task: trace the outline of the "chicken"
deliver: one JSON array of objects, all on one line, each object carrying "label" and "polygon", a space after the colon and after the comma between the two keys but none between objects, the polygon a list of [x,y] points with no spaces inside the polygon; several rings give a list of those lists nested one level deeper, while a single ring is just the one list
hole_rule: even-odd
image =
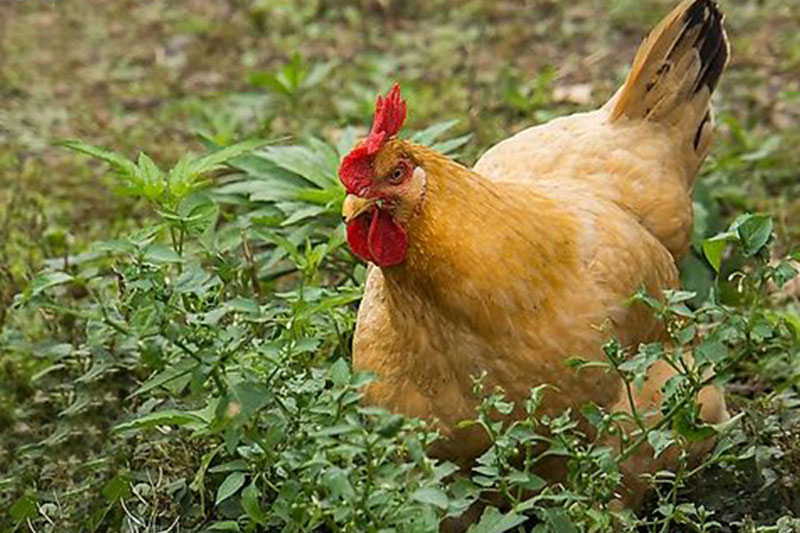
[{"label": "chicken", "polygon": [[[642,286],[653,296],[680,286],[677,262],[688,250],[692,220],[691,187],[708,150],[712,131],[710,97],[727,62],[729,50],[720,11],[711,0],[686,0],[661,22],[642,43],[625,84],[603,107],[526,129],[491,148],[471,170],[426,147],[396,137],[406,117],[406,106],[397,86],[378,100],[372,129],[342,161],[339,174],[348,194],[343,205],[348,241],[354,254],[371,264],[352,346],[355,369],[374,372],[378,379],[365,391],[365,401],[408,415],[435,420],[444,438],[433,452],[466,466],[490,444],[480,428],[458,428],[458,422],[476,416],[472,377],[485,372],[488,385],[501,387],[517,407],[516,417],[533,387],[547,382],[555,388],[545,394],[542,412],[553,415],[591,401],[606,408],[631,409],[619,376],[599,369],[570,370],[564,360],[576,355],[591,361],[604,361],[602,346],[613,336],[625,346],[668,340],[663,326],[645,306],[624,304]],[[640,407],[658,405],[661,386],[673,371],[658,363],[634,401]],[[721,391],[710,386],[701,393],[701,416],[710,423],[728,418]],[[661,466],[649,457],[635,456],[628,464],[629,505],[639,497],[635,476]]]}]

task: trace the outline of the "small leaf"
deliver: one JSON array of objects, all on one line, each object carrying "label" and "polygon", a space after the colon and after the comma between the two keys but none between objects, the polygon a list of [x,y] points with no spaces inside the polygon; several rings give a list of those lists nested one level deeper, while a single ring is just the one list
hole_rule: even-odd
[{"label": "small leaf", "polygon": [[330,374],[331,380],[335,385],[339,385],[341,386],[347,384],[350,380],[350,369],[348,363],[343,359],[338,359],[331,367],[329,372]]},{"label": "small leaf", "polygon": [[165,410],[148,414],[133,420],[116,425],[112,430],[113,434],[129,431],[136,431],[153,427],[160,425],[176,425],[181,426],[199,423],[205,423],[204,419],[197,415],[192,413],[174,410]]},{"label": "small leaf", "polygon": [[187,358],[180,361],[173,367],[168,368],[158,373],[149,379],[130,395],[131,397],[143,394],[159,387],[163,386],[176,379],[193,372],[199,366],[196,361]]},{"label": "small leaf", "polygon": [[267,526],[267,517],[261,507],[259,502],[260,492],[254,480],[250,485],[243,490],[241,500],[242,508],[250,519],[259,525],[263,526]]},{"label": "small leaf", "polygon": [[771,217],[764,215],[752,215],[744,219],[738,227],[737,231],[741,239],[744,256],[749,257],[755,255],[766,245],[772,235],[773,223]]},{"label": "small leaf", "polygon": [[227,520],[225,521],[217,522],[207,527],[207,530],[214,531],[221,531],[236,532],[240,531],[239,524],[235,521]]},{"label": "small leaf", "polygon": [[420,144],[430,146],[444,133],[459,123],[459,119],[454,119],[443,122],[437,123],[411,135],[411,140]]},{"label": "small leaf", "polygon": [[705,256],[709,263],[718,274],[720,270],[723,253],[727,244],[727,239],[720,239],[712,238],[703,241],[702,248]]},{"label": "small leaf", "polygon": [[279,167],[289,171],[324,189],[332,186],[340,187],[337,176],[338,164],[338,156],[332,147],[324,148],[320,145],[316,145],[317,150],[304,146],[291,146],[269,147],[259,152],[258,155],[274,163]]},{"label": "small leaf", "polygon": [[246,472],[236,471],[228,475],[219,487],[217,492],[215,505],[218,505],[226,499],[234,495],[244,484],[246,476]]},{"label": "small leaf", "polygon": [[326,212],[328,209],[323,206],[311,205],[301,207],[290,213],[288,217],[281,223],[281,226],[288,226],[296,223],[319,215]]},{"label": "small leaf", "polygon": [[160,182],[163,180],[163,173],[153,160],[143,152],[139,153],[138,161],[139,173],[146,185],[158,187]]},{"label": "small leaf", "polygon": [[694,353],[695,359],[698,364],[709,362],[715,364],[725,359],[728,354],[728,348],[720,341],[708,339],[695,348]]},{"label": "small leaf", "polygon": [[37,514],[36,502],[33,498],[27,495],[23,495],[10,507],[9,514],[14,521],[19,522],[23,522],[29,519],[35,518]]},{"label": "small leaf", "polygon": [[154,243],[147,247],[144,253],[144,260],[153,264],[160,265],[158,264],[179,263],[183,262],[183,258],[171,248],[161,244]]},{"label": "small leaf", "polygon": [[448,497],[446,493],[438,488],[429,487],[427,488],[422,488],[417,490],[412,494],[412,498],[416,501],[435,506],[441,509],[446,509],[448,505]]},{"label": "small leaf", "polygon": [[515,485],[519,486],[527,491],[535,492],[540,490],[547,486],[546,480],[532,473],[520,471],[516,471],[507,475],[507,480]]},{"label": "small leaf", "polygon": [[262,71],[258,71],[253,73],[250,77],[250,84],[259,87],[264,88],[287,97],[292,97],[293,93],[291,88],[285,85],[278,77],[271,73]]},{"label": "small leaf", "polygon": [[695,337],[697,329],[692,325],[690,325],[677,332],[676,338],[682,346],[683,345],[689,344]]},{"label": "small leaf", "polygon": [[261,139],[251,139],[218,150],[209,154],[200,157],[190,162],[188,166],[188,172],[195,174],[202,174],[218,168],[223,164],[235,158],[267,145],[270,141]]},{"label": "small leaf", "polygon": [[231,387],[231,394],[233,399],[238,405],[241,416],[247,419],[254,415],[263,407],[267,404],[271,396],[271,392],[264,384],[247,381],[237,383]]},{"label": "small leaf", "polygon": [[674,443],[674,440],[672,436],[672,432],[668,430],[663,431],[661,430],[650,431],[648,435],[648,442],[654,450],[654,458],[658,458],[668,447]]},{"label": "small leaf", "polygon": [[525,522],[527,517],[518,514],[513,511],[503,514],[497,509],[493,507],[487,507],[484,511],[478,523],[473,525],[468,529],[468,533],[502,533],[510,530]]},{"label": "small leaf", "polygon": [[211,473],[217,473],[237,471],[245,471],[248,469],[248,465],[246,461],[241,459],[236,459],[213,467],[208,470]]},{"label": "small leaf", "polygon": [[392,438],[401,430],[405,421],[404,417],[400,415],[394,414],[385,418],[377,428],[376,430],[378,434],[386,438]]},{"label": "small leaf", "polygon": [[125,499],[131,496],[130,483],[128,476],[122,474],[118,474],[103,486],[102,493],[103,495],[109,502],[114,503],[121,499]]},{"label": "small leaf", "polygon": [[72,276],[65,272],[57,271],[55,272],[48,272],[38,275],[30,284],[26,291],[27,296],[30,298],[34,297],[41,293],[47,289],[73,280]]},{"label": "small leaf", "polygon": [[356,494],[344,470],[334,466],[328,469],[322,477],[322,483],[330,492],[334,498],[346,500],[352,499]]},{"label": "small leaf", "polygon": [[98,252],[125,254],[132,254],[136,253],[137,248],[131,241],[118,239],[114,240],[98,241],[91,244],[91,249]]},{"label": "small leaf", "polygon": [[686,410],[679,413],[676,417],[673,423],[673,427],[678,434],[692,442],[698,442],[704,440],[713,436],[716,432],[713,426],[702,423],[697,423],[690,410]]},{"label": "small leaf", "polygon": [[452,154],[459,148],[466,144],[472,137],[471,133],[467,135],[461,136],[434,144],[431,148],[434,150],[446,155]]},{"label": "small leaf", "polygon": [[782,261],[774,270],[772,277],[776,285],[781,288],[788,282],[795,278],[798,274],[797,270],[789,261]]},{"label": "small leaf", "polygon": [[60,145],[72,150],[83,153],[104,161],[117,171],[129,177],[133,177],[137,175],[137,167],[133,162],[121,155],[102,147],[90,145],[77,140],[65,140],[58,143]]},{"label": "small leaf", "polygon": [[564,509],[556,508],[549,508],[540,512],[539,514],[545,521],[553,533],[578,533],[577,529],[568,517]]}]

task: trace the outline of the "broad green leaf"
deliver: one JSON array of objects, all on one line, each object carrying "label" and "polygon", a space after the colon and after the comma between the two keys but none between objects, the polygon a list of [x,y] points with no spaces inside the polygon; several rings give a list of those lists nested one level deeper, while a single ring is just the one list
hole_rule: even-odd
[{"label": "broad green leaf", "polygon": [[218,150],[214,152],[200,157],[192,161],[188,166],[188,171],[195,174],[202,174],[220,168],[221,165],[235,158],[267,145],[270,141],[262,139],[250,139]]},{"label": "broad green leaf", "polygon": [[356,494],[349,480],[345,471],[338,467],[334,466],[328,468],[322,477],[322,483],[330,492],[332,497],[337,499],[348,500],[354,498]]},{"label": "broad green leaf", "polygon": [[713,426],[703,423],[699,423],[693,419],[693,413],[689,410],[684,410],[675,417],[673,424],[673,428],[678,434],[692,442],[698,442],[714,436],[716,432]]},{"label": "broad green leaf", "polygon": [[326,188],[338,183],[336,163],[332,164],[327,154],[322,153],[305,146],[282,146],[278,147],[268,147],[256,154],[269,160],[283,169],[288,170],[322,188]]},{"label": "broad green leaf", "polygon": [[[305,187],[298,189],[295,193],[295,197],[298,201],[322,205],[329,209],[332,208],[336,215],[339,214],[345,195],[344,189],[338,186],[333,186],[326,189],[310,188]],[[337,204],[332,207],[331,204]]]},{"label": "broad green leaf", "polygon": [[28,495],[24,495],[16,500],[8,510],[10,516],[16,523],[24,522],[29,519],[32,519],[36,517],[38,513],[35,499]]},{"label": "broad green leaf", "polygon": [[458,124],[459,120],[457,119],[450,120],[434,124],[421,131],[416,132],[410,136],[410,140],[425,145],[430,146],[445,132]]},{"label": "broad green leaf", "polygon": [[160,188],[163,180],[164,173],[148,155],[141,151],[138,158],[138,164],[139,174],[146,186]]},{"label": "broad green leaf", "polygon": [[174,366],[166,369],[158,373],[149,379],[130,395],[130,397],[141,395],[154,389],[165,385],[171,381],[190,373],[196,369],[199,363],[191,359],[183,359]]},{"label": "broad green leaf", "polygon": [[244,484],[246,476],[246,472],[236,471],[228,475],[219,487],[216,496],[215,504],[218,505],[226,499],[234,495]]},{"label": "broad green leaf", "polygon": [[200,492],[204,490],[204,482],[206,473],[210,464],[222,448],[222,446],[217,446],[210,451],[205,453],[202,457],[200,467],[196,470],[195,476],[190,485],[190,489],[197,492]]},{"label": "broad green leaf", "polygon": [[654,457],[657,458],[671,445],[675,442],[673,438],[671,430],[653,430],[648,435],[648,442],[654,450]]},{"label": "broad green leaf", "polygon": [[195,414],[188,412],[171,409],[148,414],[127,422],[116,425],[112,430],[113,434],[130,431],[136,431],[151,428],[160,425],[175,425],[179,426],[192,425],[206,422],[203,418]]},{"label": "broad green leaf", "polygon": [[507,476],[508,481],[523,488],[527,491],[539,491],[547,485],[546,481],[542,478],[532,473],[519,471],[515,471]]},{"label": "broad green leaf", "polygon": [[439,142],[434,144],[431,148],[446,155],[451,154],[461,147],[468,143],[472,136],[470,134]]},{"label": "broad green leaf", "polygon": [[234,312],[252,315],[256,316],[260,314],[260,307],[257,301],[247,298],[237,297],[230,300],[226,305],[227,309]]},{"label": "broad green leaf", "polygon": [[72,281],[74,278],[69,273],[58,271],[53,272],[46,272],[38,275],[31,283],[26,290],[26,296],[29,298],[35,297],[47,289],[62,284]]},{"label": "broad green leaf", "polygon": [[694,349],[694,355],[695,361],[699,364],[705,363],[707,362],[715,364],[725,359],[728,355],[729,351],[725,344],[717,340],[707,339]]},{"label": "broad green leaf", "polygon": [[215,466],[209,469],[209,472],[214,473],[218,473],[238,471],[247,471],[248,467],[248,463],[245,460],[239,459],[231,461]]},{"label": "broad green leaf", "polygon": [[401,415],[393,414],[386,417],[376,429],[377,433],[382,436],[388,438],[394,437],[402,428],[406,420]]},{"label": "broad green leaf", "polygon": [[159,264],[180,263],[184,261],[182,257],[170,247],[160,244],[155,243],[148,246],[145,250],[143,255],[143,259],[148,262],[159,265]]},{"label": "broad green leaf", "polygon": [[728,241],[727,239],[710,238],[703,241],[702,246],[703,252],[710,265],[711,265],[718,274],[720,271],[722,256]]},{"label": "broad green leaf", "polygon": [[468,533],[502,533],[513,529],[526,521],[526,517],[518,514],[513,511],[504,514],[494,507],[487,507],[484,511],[478,523],[469,527]]},{"label": "broad green leaf", "polygon": [[349,365],[344,359],[338,359],[331,367],[329,372],[333,383],[340,386],[349,383],[351,375]]},{"label": "broad green leaf", "polygon": [[229,163],[232,166],[240,170],[247,176],[257,181],[272,183],[285,183],[288,185],[294,185],[298,187],[308,186],[308,181],[299,176],[295,173],[280,166],[271,160],[264,157],[262,152],[254,152],[239,157]]},{"label": "broad green leaf", "polygon": [[246,195],[251,201],[258,202],[275,202],[297,200],[303,186],[308,185],[305,182],[293,183],[294,175],[292,180],[286,180],[278,177],[272,178],[256,178],[233,182],[216,188],[215,193],[223,195]]},{"label": "broad green leaf", "polygon": [[663,356],[664,352],[663,347],[661,343],[650,343],[646,344],[640,344],[636,355],[618,366],[620,369],[633,374],[633,383],[637,390],[641,390],[647,378],[648,372],[651,366]]},{"label": "broad green leaf", "polygon": [[281,226],[286,226],[291,225],[309,218],[315,217],[327,211],[325,207],[312,205],[298,208],[298,209],[290,213],[288,217],[281,223]]},{"label": "broad green leaf", "polygon": [[578,533],[578,530],[570,520],[564,509],[558,508],[548,508],[538,513],[542,517],[552,533]]},{"label": "broad green leaf", "polygon": [[242,492],[241,504],[244,511],[251,520],[261,526],[267,526],[267,517],[259,504],[260,492],[254,480]]},{"label": "broad green leaf", "polygon": [[751,215],[744,220],[737,228],[742,244],[743,252],[746,257],[752,256],[759,252],[767,243],[772,235],[773,223],[771,217],[764,215]]},{"label": "broad green leaf", "polygon": [[293,96],[293,92],[291,87],[287,86],[287,84],[277,76],[275,74],[263,71],[258,71],[250,75],[250,84],[256,87],[264,88],[289,98]]},{"label": "broad green leaf", "polygon": [[114,240],[98,241],[91,244],[91,249],[100,252],[122,254],[135,254],[137,250],[136,245],[129,241],[121,239],[116,239]]},{"label": "broad green leaf", "polygon": [[230,520],[215,522],[207,527],[207,530],[214,531],[220,531],[237,532],[241,531],[237,522]]},{"label": "broad green leaf", "polygon": [[133,162],[123,156],[105,148],[88,144],[78,140],[65,140],[58,143],[60,145],[72,150],[86,154],[101,160],[107,163],[115,170],[131,178],[138,176],[137,167]]},{"label": "broad green leaf", "polygon": [[125,499],[131,496],[130,483],[130,478],[126,475],[122,474],[118,474],[105,484],[101,492],[108,502],[116,502],[121,499]]},{"label": "broad green leaf", "polygon": [[780,288],[793,279],[798,275],[798,272],[792,264],[787,261],[783,261],[774,268],[773,279],[776,285]]},{"label": "broad green leaf", "polygon": [[416,501],[435,506],[441,509],[447,509],[448,503],[448,497],[446,493],[440,489],[432,487],[422,488],[417,490],[412,494],[412,498]]},{"label": "broad green leaf", "polygon": [[257,413],[260,409],[266,405],[271,396],[269,389],[264,385],[260,383],[247,381],[237,383],[231,387],[231,398],[238,404],[241,414],[244,418],[248,418]]}]

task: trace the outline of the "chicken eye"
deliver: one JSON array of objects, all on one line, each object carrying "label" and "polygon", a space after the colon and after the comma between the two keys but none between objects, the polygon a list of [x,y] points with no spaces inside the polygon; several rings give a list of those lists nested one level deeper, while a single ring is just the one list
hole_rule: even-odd
[{"label": "chicken eye", "polygon": [[406,164],[400,164],[394,168],[389,178],[390,183],[397,184],[401,182],[404,178],[406,174]]}]

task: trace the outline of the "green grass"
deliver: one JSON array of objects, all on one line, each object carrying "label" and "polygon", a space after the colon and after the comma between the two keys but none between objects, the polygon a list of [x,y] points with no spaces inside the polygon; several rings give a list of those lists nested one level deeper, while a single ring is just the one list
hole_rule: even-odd
[{"label": "green grass", "polygon": [[[426,144],[453,138],[454,156],[469,164],[492,143],[525,126],[601,104],[622,79],[641,35],[673,5],[666,0],[553,2],[443,2],[284,1],[90,2],[0,2],[0,424],[0,524],[11,530],[161,530],[178,520],[184,530],[366,530],[370,525],[431,531],[443,514],[460,511],[484,486],[504,494],[516,507],[486,512],[481,531],[501,531],[526,517],[542,531],[617,530],[625,526],[647,531],[791,531],[800,515],[800,429],[797,385],[800,378],[798,293],[773,287],[791,272],[775,261],[796,251],[800,229],[800,156],[799,13],[792,0],[724,2],[734,57],[716,95],[718,136],[696,191],[695,250],[683,269],[686,286],[700,293],[692,307],[700,342],[724,341],[728,398],[739,417],[701,470],[684,463],[674,477],[657,479],[651,501],[638,517],[617,513],[609,504],[617,481],[614,458],[565,419],[540,421],[533,408],[526,426],[493,427],[490,414],[505,409],[502,398],[490,390],[477,417],[496,442],[473,476],[453,476],[452,467],[425,457],[420,450],[435,436],[415,422],[358,406],[356,390],[363,377],[351,375],[346,360],[364,271],[347,252],[337,214],[342,193],[334,177],[337,159],[367,122],[376,93],[398,79],[408,97],[412,132],[455,119],[442,138],[420,134]],[[573,476],[558,486],[541,487],[531,472],[514,472],[506,458],[535,424],[548,426],[558,438],[543,444],[568,450]],[[705,243],[745,212],[770,214],[774,236],[765,246],[766,217],[729,234],[717,277],[705,256],[721,249]],[[116,158],[113,176],[106,165],[53,143],[65,138],[108,147],[137,163],[134,168]],[[688,411],[676,410],[669,426],[645,439],[657,446],[674,439],[682,446],[699,430]],[[214,151],[248,137],[272,143],[249,156]],[[670,357],[650,351],[620,370],[632,381],[647,357]],[[674,402],[692,405],[697,367]],[[111,155],[74,143],[69,146],[109,161]],[[508,487],[538,492],[533,503]],[[178,160],[198,162],[168,173]],[[712,286],[717,297],[697,306]]]}]

